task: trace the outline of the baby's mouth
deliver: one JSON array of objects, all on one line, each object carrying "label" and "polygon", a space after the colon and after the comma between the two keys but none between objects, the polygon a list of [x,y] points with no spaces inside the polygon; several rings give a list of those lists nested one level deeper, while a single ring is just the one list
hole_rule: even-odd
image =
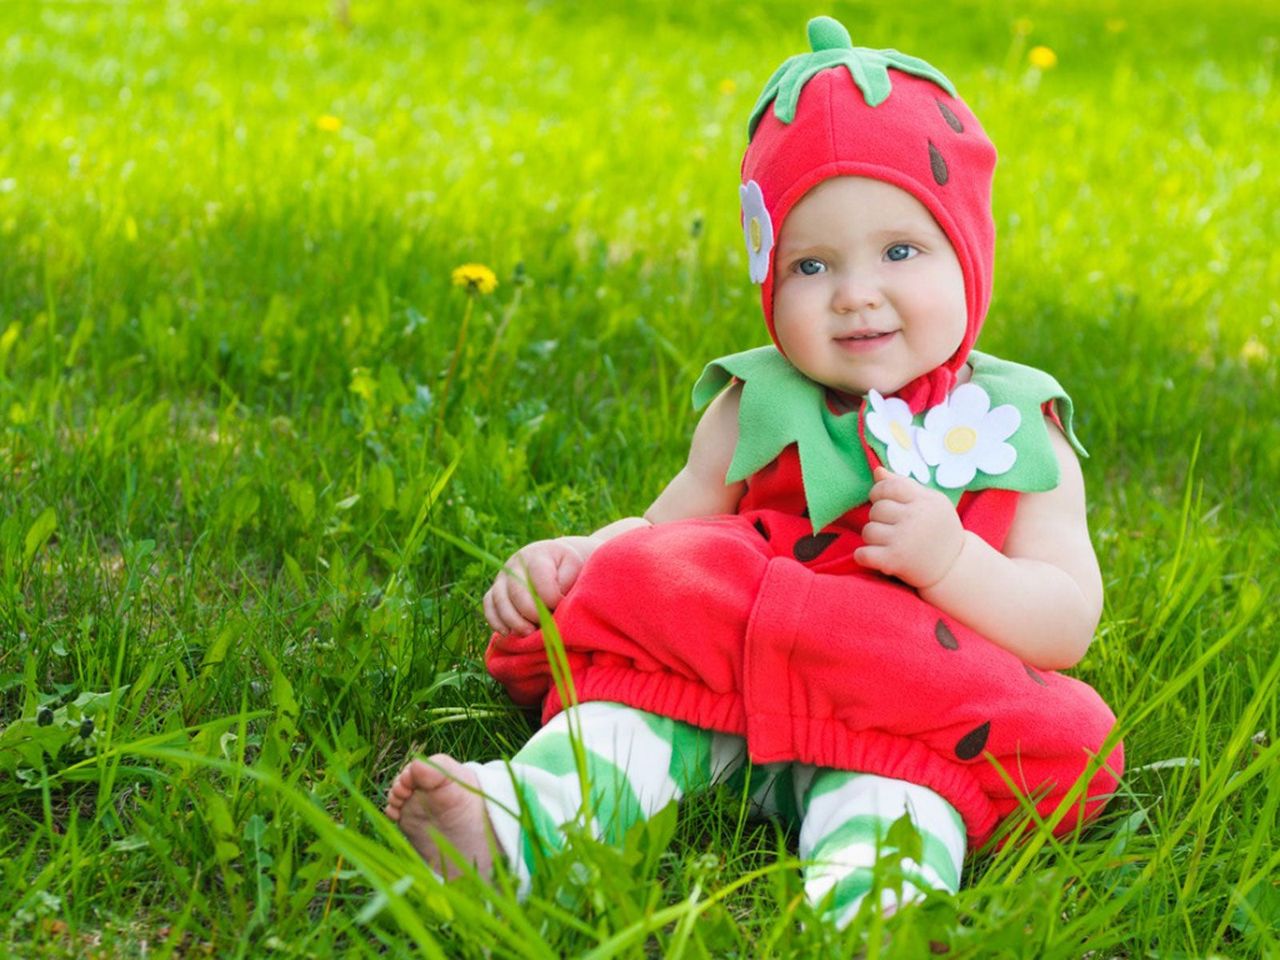
[{"label": "baby's mouth", "polygon": [[893,335],[896,331],[859,330],[847,335],[834,338],[839,342],[845,343],[854,342],[864,342],[884,339]]},{"label": "baby's mouth", "polygon": [[858,354],[874,351],[891,342],[897,331],[876,331],[863,329],[844,336],[835,338],[835,342],[838,348],[845,352]]}]

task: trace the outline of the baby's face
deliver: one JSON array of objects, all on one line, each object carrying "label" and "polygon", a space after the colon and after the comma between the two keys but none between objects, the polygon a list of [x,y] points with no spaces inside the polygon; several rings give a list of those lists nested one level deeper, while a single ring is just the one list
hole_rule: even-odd
[{"label": "baby's face", "polygon": [[963,274],[952,246],[928,210],[908,192],[881,181],[858,177],[838,177],[822,182],[802,198],[785,217],[776,254],[773,313],[776,338],[789,360],[810,378],[836,390],[861,395],[873,388],[887,396],[950,359],[963,340],[967,319]]}]

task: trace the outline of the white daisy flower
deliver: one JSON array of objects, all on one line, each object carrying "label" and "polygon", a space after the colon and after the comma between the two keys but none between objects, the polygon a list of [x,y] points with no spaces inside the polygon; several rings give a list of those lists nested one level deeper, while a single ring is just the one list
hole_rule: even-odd
[{"label": "white daisy flower", "polygon": [[774,238],[772,223],[764,202],[763,194],[757,182],[752,180],[740,186],[740,196],[742,207],[742,222],[749,259],[750,280],[754,283],[763,283],[768,274]]},{"label": "white daisy flower", "polygon": [[1015,448],[1005,441],[1020,427],[1021,415],[1013,405],[1006,404],[991,410],[989,395],[979,385],[968,383],[957,387],[943,403],[929,410],[915,441],[926,462],[937,467],[935,480],[940,487],[952,489],[966,487],[979,470],[989,475],[1000,475],[1013,467],[1017,456]]},{"label": "white daisy flower", "polygon": [[865,415],[866,428],[887,446],[888,469],[897,474],[911,476],[922,483],[929,483],[929,469],[916,446],[916,435],[920,429],[913,424],[911,410],[906,402],[896,397],[885,398],[872,388],[867,395],[871,409]]}]

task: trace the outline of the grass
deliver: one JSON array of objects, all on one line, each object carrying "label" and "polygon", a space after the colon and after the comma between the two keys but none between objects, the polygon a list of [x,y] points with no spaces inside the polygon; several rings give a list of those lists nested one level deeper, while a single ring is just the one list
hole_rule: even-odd
[{"label": "grass", "polygon": [[[1273,176],[1279,17],[1260,4],[944,3],[926,5],[635,3],[611,12],[573,5],[357,3],[345,29],[329,3],[11,3],[0,6],[0,697],[0,940],[19,956],[367,956],[825,956],[843,948],[804,906],[789,838],[743,818],[736,796],[704,796],[636,831],[621,852],[580,840],[524,908],[507,889],[436,885],[376,809],[388,779],[409,754],[443,750],[479,760],[511,754],[531,728],[483,672],[479,599],[494,571],[477,557],[641,511],[682,463],[694,419],[687,393],[704,360],[765,341],[737,227],[736,173],[746,116],[768,72],[802,44],[805,17],[832,11],[866,44],[920,53],[952,77],[999,146],[997,287],[983,349],[1050,369],[1077,398],[1093,534],[1108,587],[1103,626],[1077,673],[1120,714],[1130,769],[1105,821],[1068,843],[1043,839],[971,861],[961,893],[898,916],[886,956],[916,956],[925,939],[946,937],[955,957],[1255,957],[1280,953],[1277,615],[1278,573],[1280,191]],[[464,261],[491,265],[501,286],[470,305],[448,274]],[[1040,72],[1026,58],[1036,44],[1054,49],[1058,66]]]}]

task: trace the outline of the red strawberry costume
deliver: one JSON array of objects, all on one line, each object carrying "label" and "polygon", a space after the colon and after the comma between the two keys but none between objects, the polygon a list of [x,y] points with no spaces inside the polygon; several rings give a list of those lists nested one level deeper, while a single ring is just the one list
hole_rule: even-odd
[{"label": "red strawberry costume", "polygon": [[[736,515],[664,524],[618,536],[595,551],[555,615],[580,701],[612,700],[703,727],[743,736],[753,762],[792,761],[894,777],[932,788],[961,812],[971,844],[981,843],[1019,803],[1006,778],[1048,815],[1101,750],[1116,720],[1094,690],[1071,677],[1036,670],[920,599],[915,589],[858,565],[853,558],[867,514],[872,462],[916,475],[953,498],[963,525],[999,550],[1012,522],[1020,492],[1052,489],[1059,475],[1041,410],[1049,412],[1074,444],[1071,401],[1054,379],[1040,372],[971,351],[989,301],[993,240],[988,196],[996,151],[944,77],[927,64],[891,51],[854,50],[841,26],[823,18],[809,26],[815,53],[792,58],[773,76],[751,119],[752,140],[743,163],[744,231],[772,333],[772,239],[790,208],[814,185],[833,176],[856,175],[885,180],[913,194],[930,210],[954,246],[964,274],[969,321],[963,344],[949,361],[887,399],[875,395],[846,415],[832,410],[823,387],[805,377],[771,346],[711,363],[695,389],[695,403],[706,404],[732,377],[742,381],[740,436],[726,482],[748,481]],[[551,684],[541,631],[525,637],[493,635],[487,657],[489,669],[518,703],[541,704],[544,722],[564,708]],[[1123,766],[1118,744],[1090,780],[1077,812],[1089,818],[1104,805]],[[956,372],[970,365],[971,383],[956,388]],[[1066,817],[1058,832],[1074,829],[1078,818]]]}]

